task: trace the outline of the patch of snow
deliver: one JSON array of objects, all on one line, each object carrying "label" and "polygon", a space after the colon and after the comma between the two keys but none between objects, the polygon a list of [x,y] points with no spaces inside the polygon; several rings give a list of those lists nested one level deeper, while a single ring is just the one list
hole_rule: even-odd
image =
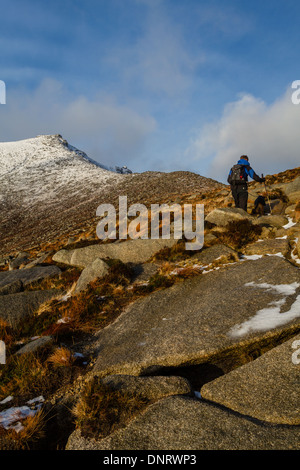
[{"label": "patch of snow", "polygon": [[[178,275],[186,269],[187,265],[183,266],[185,267],[176,267],[172,272],[171,270],[170,275]],[[192,264],[194,265],[187,266],[192,269],[196,272],[200,272],[203,268],[203,266],[196,264]]]},{"label": "patch of snow", "polygon": [[74,353],[74,357],[83,358],[84,358],[84,355],[82,353],[76,352]]},{"label": "patch of snow", "polygon": [[296,222],[293,222],[293,221],[291,217],[288,217],[288,223],[282,227],[285,229],[291,228],[292,226],[296,225]]},{"label": "patch of snow", "polygon": [[261,309],[252,317],[248,320],[238,325],[236,325],[230,330],[229,335],[233,337],[240,337],[252,331],[266,331],[283,325],[299,317],[300,317],[300,294],[291,306],[289,311],[282,313],[281,308],[286,302],[287,297],[295,294],[300,285],[300,283],[296,282],[289,284],[274,285],[266,283],[257,284],[254,282],[245,283],[245,286],[262,288],[275,294],[280,294],[286,296],[281,299],[271,302],[268,307]]},{"label": "patch of snow", "polygon": [[41,403],[45,401],[44,397],[42,396],[38,396],[40,397],[37,397],[28,401],[27,400],[27,404],[31,405],[35,403]]},{"label": "patch of snow", "polygon": [[[293,253],[295,249],[295,247],[291,252],[291,258],[298,264],[300,264],[300,260],[298,256],[294,254]],[[298,242],[298,238],[295,238],[295,244],[296,246]]]},{"label": "patch of snow", "polygon": [[19,432],[24,428],[20,424],[20,420],[22,420],[35,415],[38,410],[33,410],[27,406],[22,406],[20,407],[13,407],[6,410],[0,412],[0,426],[7,430],[12,428]]},{"label": "patch of snow", "polygon": [[285,259],[284,255],[280,252],[273,254],[267,254],[267,256],[277,256],[282,258]]},{"label": "patch of snow", "polygon": [[65,324],[69,322],[70,320],[71,319],[67,317],[63,317],[65,318],[58,319],[56,323],[57,324]]},{"label": "patch of snow", "polygon": [[253,282],[246,283],[245,286],[250,287],[256,287],[277,293],[285,295],[292,295],[296,293],[296,289],[300,287],[300,283],[295,282],[291,284],[271,285],[273,284],[264,283],[256,284],[256,283],[252,281]]},{"label": "patch of snow", "polygon": [[60,298],[58,300],[62,302],[66,302],[71,296],[71,293],[68,293],[66,294]]},{"label": "patch of snow", "polygon": [[22,422],[17,422],[16,424],[9,426],[9,429],[11,429],[15,430],[16,433],[18,433],[24,429],[24,426],[20,423]]},{"label": "patch of snow", "polygon": [[13,396],[9,396],[7,397],[0,402],[0,406],[2,403],[2,405],[7,403],[12,400],[13,400]]},{"label": "patch of snow", "polygon": [[232,328],[230,332],[231,336],[239,337],[244,335],[252,331],[266,331],[283,325],[296,318],[300,317],[300,295],[298,295],[295,301],[292,305],[289,311],[281,313],[281,307],[285,302],[285,298],[271,303],[270,306],[260,310],[256,314],[256,315],[245,322]]},{"label": "patch of snow", "polygon": [[263,255],[242,255],[241,257],[244,261],[244,259],[247,260],[257,260],[263,257]]},{"label": "patch of snow", "polygon": [[270,253],[269,253],[265,255],[255,255],[257,254],[251,255],[241,255],[241,259],[244,260],[257,260],[263,257],[264,256],[277,256],[285,259],[284,255],[280,252],[274,254]]}]

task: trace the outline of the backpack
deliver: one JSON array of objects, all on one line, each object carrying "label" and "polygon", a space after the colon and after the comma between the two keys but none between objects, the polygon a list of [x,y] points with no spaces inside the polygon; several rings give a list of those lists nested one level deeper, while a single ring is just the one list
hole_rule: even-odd
[{"label": "backpack", "polygon": [[228,183],[232,185],[239,184],[244,184],[247,180],[247,178],[245,174],[245,169],[244,165],[239,164],[235,164],[231,169],[230,173],[228,177]]}]

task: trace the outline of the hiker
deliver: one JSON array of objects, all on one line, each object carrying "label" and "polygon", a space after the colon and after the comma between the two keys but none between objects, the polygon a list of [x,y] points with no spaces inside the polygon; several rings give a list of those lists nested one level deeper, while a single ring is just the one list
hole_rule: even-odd
[{"label": "hiker", "polygon": [[265,178],[260,178],[254,171],[250,166],[248,156],[243,155],[237,163],[231,169],[227,180],[231,187],[232,195],[234,199],[236,208],[241,208],[247,212],[248,192],[248,176],[258,182],[265,182]]}]

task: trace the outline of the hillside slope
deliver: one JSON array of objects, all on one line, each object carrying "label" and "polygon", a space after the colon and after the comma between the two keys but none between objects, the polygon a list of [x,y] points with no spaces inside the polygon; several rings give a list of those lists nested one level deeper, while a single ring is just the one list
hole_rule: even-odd
[{"label": "hillside slope", "polygon": [[46,135],[17,142],[0,143],[0,235],[0,253],[7,254],[12,251],[20,250],[40,244],[77,230],[85,231],[92,223],[96,227],[95,222],[96,210],[99,204],[104,203],[118,204],[118,196],[127,194],[129,203],[138,202],[161,202],[182,194],[201,193],[224,186],[217,182],[189,172],[176,172],[172,173],[148,172],[141,174],[120,174],[106,169],[92,160],[84,153],[71,146],[59,135]]}]

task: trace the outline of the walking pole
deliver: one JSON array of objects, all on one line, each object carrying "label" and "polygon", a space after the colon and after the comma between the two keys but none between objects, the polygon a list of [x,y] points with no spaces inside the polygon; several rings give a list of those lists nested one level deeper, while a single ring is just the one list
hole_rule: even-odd
[{"label": "walking pole", "polygon": [[[264,180],[264,185],[267,196],[269,206],[271,215],[272,215],[272,210],[270,202],[269,195],[267,190],[265,181]],[[263,174],[262,173],[261,177],[264,178]]]}]

